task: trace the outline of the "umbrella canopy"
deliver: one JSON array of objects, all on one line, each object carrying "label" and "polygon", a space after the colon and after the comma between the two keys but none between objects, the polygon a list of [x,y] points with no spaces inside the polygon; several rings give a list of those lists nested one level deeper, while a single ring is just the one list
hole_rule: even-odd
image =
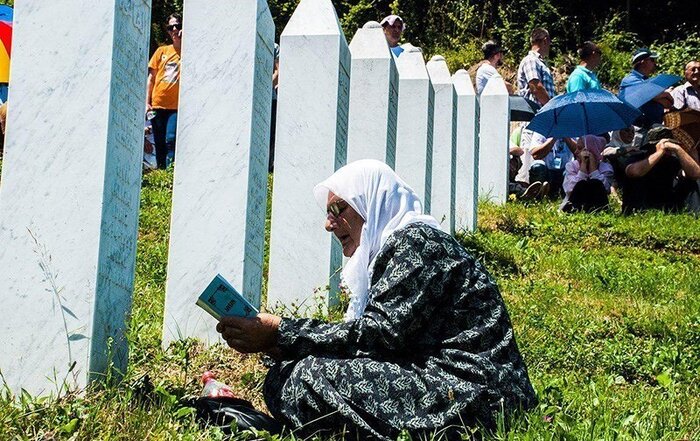
[{"label": "umbrella canopy", "polygon": [[0,21],[6,21],[11,23],[13,20],[13,8],[9,6],[5,5],[0,5]]},{"label": "umbrella canopy", "polygon": [[539,108],[539,104],[518,95],[509,95],[510,113],[510,117],[511,121],[531,121]]},{"label": "umbrella canopy", "polygon": [[664,125],[671,129],[674,137],[682,144],[685,149],[689,149],[700,144],[700,111],[694,110],[684,110],[682,111],[676,111],[667,113],[664,117]]},{"label": "umbrella canopy", "polygon": [[573,92],[555,97],[542,107],[529,124],[527,128],[546,137],[574,137],[592,134],[600,134],[629,127],[632,123],[641,113],[636,109],[628,104],[621,101],[613,94],[605,90],[598,90],[591,89]]},{"label": "umbrella canopy", "polygon": [[677,83],[682,79],[680,76],[668,74],[661,74],[657,76],[646,80],[640,83],[628,86],[620,90],[619,98],[636,108],[638,108],[642,106],[670,87]]},{"label": "umbrella canopy", "polygon": [[12,42],[12,27],[13,11],[11,7],[4,5],[0,5],[0,83],[5,83],[9,82],[9,70]]}]

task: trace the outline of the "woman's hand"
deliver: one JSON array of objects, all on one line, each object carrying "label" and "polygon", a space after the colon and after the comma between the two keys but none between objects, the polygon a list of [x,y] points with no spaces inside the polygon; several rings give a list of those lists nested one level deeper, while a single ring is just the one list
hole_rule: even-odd
[{"label": "woman's hand", "polygon": [[278,329],[281,318],[271,314],[261,313],[253,318],[229,317],[222,317],[216,328],[230,347],[240,352],[245,353],[265,352],[270,351],[276,346],[278,335]]}]

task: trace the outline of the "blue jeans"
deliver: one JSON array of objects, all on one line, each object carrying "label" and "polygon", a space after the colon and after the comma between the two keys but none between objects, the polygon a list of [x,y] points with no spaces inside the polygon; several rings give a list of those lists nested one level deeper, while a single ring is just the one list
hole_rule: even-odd
[{"label": "blue jeans", "polygon": [[151,121],[153,130],[153,134],[156,153],[156,160],[159,169],[165,169],[174,159],[175,144],[176,140],[177,116],[177,110],[165,109],[154,109],[155,115]]}]

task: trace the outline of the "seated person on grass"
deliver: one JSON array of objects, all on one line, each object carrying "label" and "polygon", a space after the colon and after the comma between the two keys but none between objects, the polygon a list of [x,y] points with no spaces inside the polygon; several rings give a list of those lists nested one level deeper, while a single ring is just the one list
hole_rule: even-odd
[{"label": "seated person on grass", "polygon": [[660,209],[668,211],[677,211],[683,208],[685,199],[692,190],[692,186],[700,176],[700,163],[696,146],[684,146],[672,139],[672,132],[664,127],[657,127],[649,131],[646,142],[638,153],[630,154],[625,162],[624,179],[622,183],[623,201],[622,209],[624,214],[628,214],[634,211],[650,209]]},{"label": "seated person on grass", "polygon": [[337,237],[348,260],[341,275],[352,296],[343,323],[329,323],[321,320],[284,318],[261,312],[256,318],[225,317],[216,327],[230,347],[244,353],[265,352],[277,360],[267,375],[263,391],[266,403],[273,416],[301,436],[349,430],[353,438],[394,440],[403,428],[415,436],[440,430],[453,431],[477,425],[494,428],[498,414],[532,407],[536,401],[526,368],[515,341],[512,325],[496,284],[483,267],[452,236],[442,232],[436,219],[422,213],[422,205],[415,193],[386,164],[373,160],[360,160],[343,167],[314,189],[315,198],[327,211],[325,228]]},{"label": "seated person on grass", "polygon": [[563,186],[566,195],[561,207],[563,211],[570,212],[576,211],[593,212],[607,207],[609,194],[613,176],[613,167],[605,161],[602,154],[606,144],[606,138],[593,135],[586,135],[577,140],[578,149],[575,154],[576,159],[567,163]]},{"label": "seated person on grass", "polygon": [[525,201],[544,197],[549,191],[549,184],[537,181],[532,183],[529,182],[529,169],[533,162],[529,147],[532,131],[524,129],[527,124],[523,122],[515,128],[511,134],[509,146],[509,195],[519,200]]},{"label": "seated person on grass", "polygon": [[535,132],[530,132],[529,152],[532,156],[533,160],[527,171],[530,184],[540,182],[548,187],[548,197],[555,198],[562,196],[562,186],[566,164],[574,159],[573,153],[578,148],[576,142],[570,138],[547,138],[540,134]]}]

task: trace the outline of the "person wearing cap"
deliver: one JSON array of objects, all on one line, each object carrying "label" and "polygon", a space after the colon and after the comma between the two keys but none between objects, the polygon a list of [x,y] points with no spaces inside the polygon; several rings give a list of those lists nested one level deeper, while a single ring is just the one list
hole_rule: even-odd
[{"label": "person wearing cap", "polygon": [[519,66],[517,76],[518,93],[522,96],[543,105],[556,95],[554,81],[551,72],[544,59],[549,56],[551,45],[551,39],[547,30],[540,28],[535,28],[531,34],[531,49],[526,57],[524,57]]},{"label": "person wearing cap", "polygon": [[[476,72],[476,91],[479,96],[481,94],[489,79],[493,76],[499,74],[496,68],[502,66],[502,62],[504,51],[495,41],[489,40],[482,47],[482,51],[484,55],[484,59]],[[513,87],[510,83],[506,82],[506,86],[510,95],[513,93]]]},{"label": "person wearing cap", "polygon": [[700,111],[700,61],[694,60],[696,61],[690,61],[685,67],[685,75],[686,83],[675,88],[671,93],[674,100],[673,108],[677,110],[683,110],[688,109]]},{"label": "person wearing cap", "polygon": [[402,34],[406,27],[403,19],[397,15],[389,15],[381,20],[380,24],[383,28],[388,44],[391,50],[396,57],[400,56],[404,49],[399,44]]},{"label": "person wearing cap", "polygon": [[[656,70],[656,61],[658,54],[649,50],[648,48],[640,48],[634,52],[632,59],[633,69],[622,81],[620,85],[621,93],[625,88],[642,83],[650,77]],[[649,128],[654,124],[659,124],[663,123],[664,109],[668,109],[672,107],[673,103],[673,98],[668,91],[664,91],[638,109],[643,113],[634,123],[634,125]]]},{"label": "person wearing cap", "polygon": [[601,89],[601,84],[597,76],[594,71],[600,64],[602,54],[600,48],[594,43],[590,41],[586,41],[578,50],[578,54],[581,60],[579,64],[570,75],[566,85],[566,89],[567,93],[575,92],[580,90]]},{"label": "person wearing cap", "polygon": [[622,210],[625,215],[636,211],[650,209],[660,209],[668,211],[676,211],[682,209],[686,198],[690,192],[695,180],[700,179],[700,162],[696,146],[684,146],[672,139],[673,134],[669,128],[658,126],[649,130],[646,141],[637,153],[630,155],[626,161],[622,183]]}]

